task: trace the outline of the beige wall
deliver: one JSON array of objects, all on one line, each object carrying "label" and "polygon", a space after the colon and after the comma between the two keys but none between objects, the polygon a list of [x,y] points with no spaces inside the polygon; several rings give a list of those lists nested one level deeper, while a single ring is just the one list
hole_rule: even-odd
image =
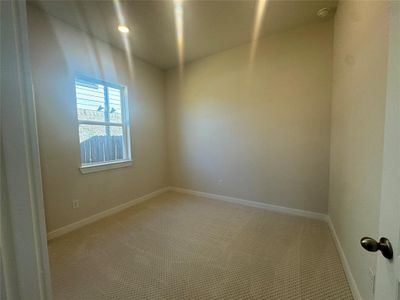
[{"label": "beige wall", "polygon": [[[134,60],[134,78],[131,77],[125,55],[122,51],[98,40],[92,39],[82,32],[53,18],[49,18],[36,9],[29,8],[29,33],[37,111],[47,227],[50,231],[90,216],[166,186],[166,155],[164,105],[164,72],[139,60]],[[79,172],[80,160],[78,128],[74,98],[74,75],[79,72],[109,81],[126,85],[128,89],[131,126],[133,166],[102,172],[83,175]],[[72,199],[80,199],[80,209],[72,209]]]},{"label": "beige wall", "polygon": [[169,167],[170,185],[190,189],[323,213],[327,213],[330,135],[331,72],[333,21],[312,24],[287,32],[275,34],[260,40],[252,72],[249,74],[249,63],[250,45],[245,45],[201,59],[185,66],[183,80],[180,84],[177,68],[167,71],[166,85]]},{"label": "beige wall", "polygon": [[387,1],[344,1],[339,4],[335,19],[333,75],[331,158],[329,213],[363,299],[373,299],[369,282],[368,268],[375,268],[376,255],[365,252],[360,246],[359,241],[361,237],[366,236],[378,237],[378,231],[381,183],[385,101],[388,34],[388,14]]}]

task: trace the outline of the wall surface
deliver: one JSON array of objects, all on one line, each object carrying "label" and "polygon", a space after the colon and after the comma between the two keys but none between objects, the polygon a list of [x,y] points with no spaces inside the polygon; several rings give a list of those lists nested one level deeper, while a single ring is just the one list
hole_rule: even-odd
[{"label": "wall surface", "polygon": [[329,213],[359,290],[363,299],[374,299],[369,283],[369,268],[375,269],[376,254],[367,253],[360,246],[359,241],[361,237],[366,236],[378,237],[378,230],[381,190],[385,100],[388,40],[388,10],[386,1],[344,1],[339,4],[335,19],[334,39],[333,82],[330,187]]},{"label": "wall surface", "polygon": [[[124,52],[101,41],[91,38],[83,32],[44,14],[35,8],[29,7],[29,33],[38,122],[47,227],[48,232],[90,216],[166,186],[166,159],[164,89],[164,72],[135,58],[132,74]],[[127,86],[131,128],[133,166],[83,175],[79,172],[80,160],[78,128],[75,98],[74,77],[77,72]],[[72,210],[72,202],[75,198],[80,200],[80,208]]]},{"label": "wall surface", "polygon": [[167,71],[166,86],[167,120],[170,185],[179,187],[316,212],[327,213],[328,198],[330,130],[331,73],[333,21],[316,23],[260,39],[253,66],[249,66],[250,44],[234,48],[185,65],[182,82],[177,69]]}]

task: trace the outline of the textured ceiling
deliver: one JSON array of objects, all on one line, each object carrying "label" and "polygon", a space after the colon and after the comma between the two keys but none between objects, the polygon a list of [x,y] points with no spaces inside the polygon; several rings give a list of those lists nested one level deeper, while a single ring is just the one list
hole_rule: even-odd
[{"label": "textured ceiling", "polygon": [[[251,38],[257,1],[231,1],[227,0],[201,1],[187,0],[183,2],[184,12],[184,22],[185,62],[190,61],[249,42]],[[176,66],[178,62],[176,43],[174,12],[173,0],[164,1],[120,1],[122,12],[131,31],[129,36],[132,52],[138,57],[152,64],[164,69]],[[39,7],[47,13],[60,19],[120,48],[124,48],[120,33],[116,29],[118,21],[113,1],[48,1],[36,0],[29,3]],[[312,1],[292,0],[268,0],[264,21],[260,31],[260,36],[275,32],[284,30],[320,20],[316,15],[316,11],[321,8],[326,7],[334,9],[338,1],[333,0],[316,0]]]}]

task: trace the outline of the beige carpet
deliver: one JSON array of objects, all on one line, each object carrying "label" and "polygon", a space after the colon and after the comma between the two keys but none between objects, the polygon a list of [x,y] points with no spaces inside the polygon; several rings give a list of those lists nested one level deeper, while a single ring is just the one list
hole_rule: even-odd
[{"label": "beige carpet", "polygon": [[327,225],[323,222],[197,197],[173,193],[167,193],[149,201],[49,242],[49,250],[55,299],[275,299],[353,299]]}]

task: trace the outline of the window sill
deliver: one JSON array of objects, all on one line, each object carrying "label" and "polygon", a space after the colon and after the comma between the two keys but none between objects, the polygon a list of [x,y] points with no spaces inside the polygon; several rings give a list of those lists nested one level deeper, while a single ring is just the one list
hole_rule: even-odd
[{"label": "window sill", "polygon": [[121,168],[125,167],[132,166],[132,160],[122,160],[120,161],[111,162],[105,163],[88,165],[80,167],[80,171],[82,174],[86,174],[96,172],[106,171],[107,170]]}]

